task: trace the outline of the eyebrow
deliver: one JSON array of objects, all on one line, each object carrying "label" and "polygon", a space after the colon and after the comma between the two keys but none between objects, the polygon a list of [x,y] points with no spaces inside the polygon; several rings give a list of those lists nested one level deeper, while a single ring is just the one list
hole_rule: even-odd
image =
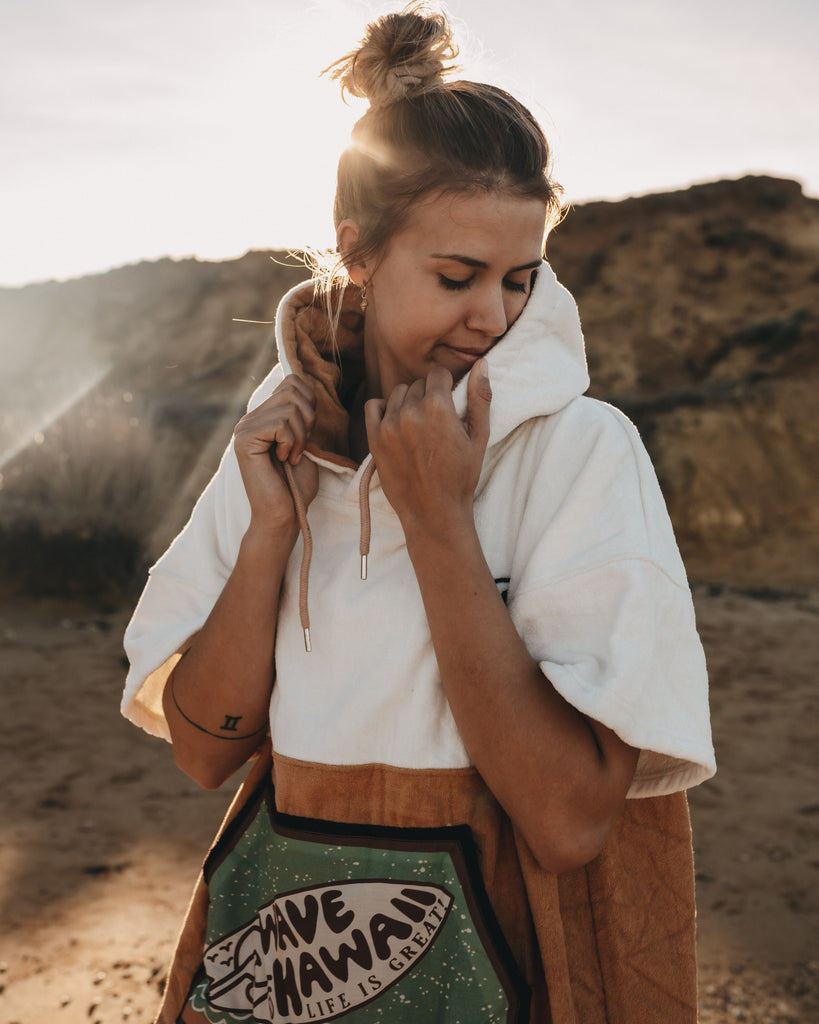
[{"label": "eyebrow", "polygon": [[[477,260],[467,256],[456,254],[432,253],[429,258],[448,260],[461,263],[469,267],[481,269],[488,269],[488,264],[483,261]],[[508,273],[514,273],[526,270],[538,269],[543,263],[542,258],[534,261],[511,269]]]}]

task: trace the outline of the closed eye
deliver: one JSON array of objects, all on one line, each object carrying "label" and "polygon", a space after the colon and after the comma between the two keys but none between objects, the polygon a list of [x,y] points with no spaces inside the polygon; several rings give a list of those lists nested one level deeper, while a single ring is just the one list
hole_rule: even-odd
[{"label": "closed eye", "polygon": [[[442,274],[438,275],[440,285],[448,290],[455,291],[460,291],[468,289],[474,281],[474,276],[463,280],[451,279]],[[506,289],[511,292],[522,293],[526,293],[528,282],[516,282],[509,279],[504,279],[503,284]]]},{"label": "closed eye", "polygon": [[517,282],[507,279],[503,282],[509,291],[524,293],[528,293],[532,289],[537,278],[539,266],[532,268],[527,280],[523,282]]},{"label": "closed eye", "polygon": [[506,279],[504,281],[504,285],[509,291],[523,293],[527,292],[527,282],[517,282]]},{"label": "closed eye", "polygon": [[472,283],[475,277],[471,277],[463,280],[456,280],[448,278],[442,274],[438,274],[439,282],[445,289],[455,291],[466,290]]}]

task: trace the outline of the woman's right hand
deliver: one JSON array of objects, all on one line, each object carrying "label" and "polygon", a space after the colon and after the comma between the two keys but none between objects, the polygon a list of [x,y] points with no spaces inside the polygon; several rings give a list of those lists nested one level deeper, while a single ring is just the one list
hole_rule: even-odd
[{"label": "woman's right hand", "polygon": [[264,529],[296,528],[295,510],[289,486],[285,477],[283,463],[289,463],[305,504],[309,504],[315,496],[318,486],[318,468],[312,461],[302,457],[316,419],[314,393],[309,384],[294,375],[288,375],[265,402],[241,418],[234,431],[234,446],[240,470],[251,507],[251,525]]}]

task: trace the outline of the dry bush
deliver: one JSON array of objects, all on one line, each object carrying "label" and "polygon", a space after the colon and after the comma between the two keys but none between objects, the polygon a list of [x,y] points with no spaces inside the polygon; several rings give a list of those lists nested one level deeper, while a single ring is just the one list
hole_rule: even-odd
[{"label": "dry bush", "polygon": [[155,419],[127,392],[115,395],[96,393],[67,413],[44,433],[35,435],[30,445],[4,468],[0,482],[0,571],[17,586],[29,591],[93,596],[114,593],[131,584],[146,560],[146,540],[156,525],[176,481],[178,455],[168,443],[161,443]]}]

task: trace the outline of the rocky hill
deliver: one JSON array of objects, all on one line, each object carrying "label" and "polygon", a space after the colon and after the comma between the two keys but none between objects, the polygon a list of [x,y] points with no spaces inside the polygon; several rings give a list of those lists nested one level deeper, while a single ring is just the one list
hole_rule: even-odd
[{"label": "rocky hill", "polygon": [[[623,408],[637,423],[655,462],[692,579],[780,591],[819,583],[817,428],[811,409],[819,374],[819,201],[804,196],[796,182],[752,176],[614,203],[592,203],[574,208],[550,238],[547,252],[555,271],[577,298],[586,336],[594,394]],[[0,290],[0,547],[6,572],[21,577],[110,574],[110,558],[122,558],[125,576],[162,546],[183,520],[211,470],[249,393],[275,357],[269,326],[238,321],[271,321],[280,295],[307,271],[287,254],[250,252],[242,259],[220,263],[161,260],[72,281]]]},{"label": "rocky hill", "polygon": [[819,201],[804,196],[796,182],[756,177],[692,187],[686,191],[577,208],[557,231],[549,248],[554,267],[578,300],[588,344],[593,393],[623,408],[638,424],[655,462],[691,576],[701,579],[724,579],[775,588],[815,582],[819,576],[819,514],[817,510],[817,423],[811,411],[813,392],[819,380]]}]

